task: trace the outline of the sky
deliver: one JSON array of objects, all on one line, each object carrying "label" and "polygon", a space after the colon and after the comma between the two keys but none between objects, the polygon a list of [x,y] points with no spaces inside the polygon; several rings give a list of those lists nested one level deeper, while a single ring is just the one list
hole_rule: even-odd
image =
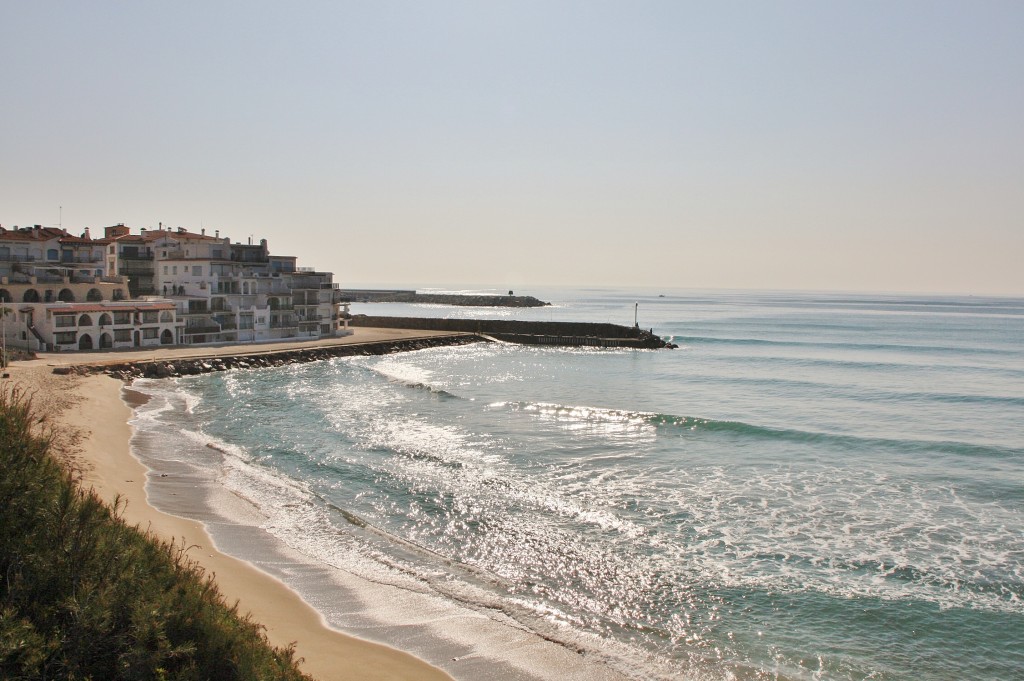
[{"label": "sky", "polygon": [[298,255],[300,265],[331,271],[343,286],[468,284],[526,293],[538,286],[776,289],[1024,295],[1024,4],[1017,0],[629,2],[498,1],[168,2],[0,2],[0,225],[61,225],[73,234],[114,224],[215,229],[237,241],[267,238],[272,253]]}]

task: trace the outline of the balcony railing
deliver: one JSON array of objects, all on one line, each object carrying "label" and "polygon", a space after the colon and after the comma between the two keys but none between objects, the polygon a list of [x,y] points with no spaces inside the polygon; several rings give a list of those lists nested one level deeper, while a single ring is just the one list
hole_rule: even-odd
[{"label": "balcony railing", "polygon": [[128,274],[141,273],[154,274],[154,267],[152,262],[140,261],[123,261],[119,263],[118,269],[121,273]]},{"label": "balcony railing", "polygon": [[76,263],[80,264],[85,263],[90,263],[103,262],[104,258],[103,256],[89,255],[78,255],[80,256],[67,257],[63,257],[59,260],[61,264],[70,263]]},{"label": "balcony railing", "polygon": [[220,326],[213,324],[204,324],[202,325],[187,325],[182,332],[186,335],[213,334],[219,333],[221,329]]}]

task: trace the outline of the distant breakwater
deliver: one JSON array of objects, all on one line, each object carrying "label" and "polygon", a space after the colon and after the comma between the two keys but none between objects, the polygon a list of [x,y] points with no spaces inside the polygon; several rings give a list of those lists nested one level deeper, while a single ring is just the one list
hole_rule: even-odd
[{"label": "distant breakwater", "polygon": [[536,345],[554,345],[580,347],[616,347],[654,349],[675,347],[654,334],[652,330],[607,323],[575,322],[548,322],[540,321],[402,317],[355,315],[349,320],[349,326],[358,327],[392,328],[454,332],[477,334],[508,342]]},{"label": "distant breakwater", "polygon": [[445,346],[464,345],[483,341],[480,337],[469,333],[425,338],[358,343],[269,351],[257,351],[205,357],[143,360],[91,365],[87,364],[57,367],[52,371],[57,374],[79,374],[83,375],[103,373],[127,382],[140,378],[168,378],[202,374],[237,369],[267,368],[330,359],[338,357],[380,355]]},{"label": "distant breakwater", "polygon": [[543,307],[552,304],[530,296],[502,295],[427,294],[423,294],[410,290],[367,290],[349,289],[340,291],[342,296],[356,302],[429,304],[480,307]]}]

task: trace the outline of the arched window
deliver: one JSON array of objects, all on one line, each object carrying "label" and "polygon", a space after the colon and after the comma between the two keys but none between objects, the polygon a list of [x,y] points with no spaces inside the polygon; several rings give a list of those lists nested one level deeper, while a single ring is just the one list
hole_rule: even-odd
[{"label": "arched window", "polygon": [[104,333],[100,336],[99,345],[100,349],[112,348],[112,339],[110,333]]},{"label": "arched window", "polygon": [[69,289],[65,288],[61,289],[58,295],[58,300],[64,302],[75,302],[75,298],[74,293]]},{"label": "arched window", "polygon": [[79,350],[89,350],[93,349],[93,344],[91,336],[88,334],[82,334],[79,340]]},{"label": "arched window", "polygon": [[79,317],[78,324],[79,327],[85,327],[92,326],[93,324],[91,316],[87,314],[83,314]]},{"label": "arched window", "polygon": [[166,345],[173,344],[173,335],[171,331],[166,328],[162,333],[160,339],[161,344]]},{"label": "arched window", "polygon": [[160,320],[161,323],[169,323],[173,322],[173,314],[169,311],[166,310],[161,313]]},{"label": "arched window", "polygon": [[12,302],[12,297],[10,293],[7,289],[0,289],[0,302]]},{"label": "arched window", "polygon": [[94,302],[103,301],[102,293],[99,289],[95,288],[91,288],[88,292],[86,298],[87,301]]},{"label": "arched window", "polygon": [[102,326],[108,326],[112,324],[112,321],[110,315],[104,312],[99,318],[99,324],[102,328]]},{"label": "arched window", "polygon": [[36,303],[40,302],[40,297],[38,291],[31,288],[27,289],[23,295],[23,302],[30,303]]}]

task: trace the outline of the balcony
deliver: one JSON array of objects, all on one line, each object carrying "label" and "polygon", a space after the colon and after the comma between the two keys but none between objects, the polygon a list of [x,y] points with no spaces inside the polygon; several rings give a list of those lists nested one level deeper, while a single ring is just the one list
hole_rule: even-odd
[{"label": "balcony", "polygon": [[101,255],[77,255],[79,256],[67,257],[62,257],[60,261],[61,264],[85,264],[103,262],[105,258]]},{"label": "balcony", "polygon": [[205,324],[203,325],[186,325],[183,331],[183,335],[197,335],[216,334],[221,331],[221,327],[214,324]]},{"label": "balcony", "polygon": [[120,274],[125,274],[146,273],[152,275],[154,272],[154,267],[152,261],[139,260],[135,261],[122,259],[118,267]]}]

